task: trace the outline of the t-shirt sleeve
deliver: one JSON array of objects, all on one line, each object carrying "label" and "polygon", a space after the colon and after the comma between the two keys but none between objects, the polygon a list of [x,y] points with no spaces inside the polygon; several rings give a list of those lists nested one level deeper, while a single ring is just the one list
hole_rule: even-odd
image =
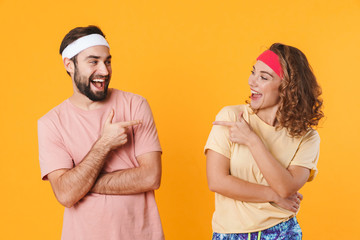
[{"label": "t-shirt sleeve", "polygon": [[320,144],[320,139],[319,135],[316,130],[311,130],[304,136],[294,157],[290,164],[291,165],[301,166],[310,169],[310,175],[308,181],[309,181],[313,180],[316,175],[317,175],[318,171],[316,166],[318,161],[319,156]]},{"label": "t-shirt sleeve", "polygon": [[39,119],[38,122],[38,136],[39,152],[39,156],[41,172],[41,177],[43,180],[47,180],[47,174],[53,171],[60,169],[68,169],[73,167],[73,163],[72,159],[63,143],[61,136],[54,124],[48,119]]},{"label": "t-shirt sleeve", "polygon": [[[231,149],[232,143],[229,139],[229,131],[228,127],[225,126],[213,125],[205,146],[204,149],[205,154],[207,150],[210,149],[230,159],[231,157]],[[228,107],[224,107],[217,115],[216,117],[216,121],[235,121],[236,117],[234,113],[232,114]]]},{"label": "t-shirt sleeve", "polygon": [[149,152],[159,151],[160,152],[162,151],[158,137],[156,126],[153,117],[152,112],[148,103],[146,99],[142,99],[136,110],[135,115],[133,118],[135,120],[142,120],[142,124],[135,127],[134,128],[135,152],[136,157]]}]

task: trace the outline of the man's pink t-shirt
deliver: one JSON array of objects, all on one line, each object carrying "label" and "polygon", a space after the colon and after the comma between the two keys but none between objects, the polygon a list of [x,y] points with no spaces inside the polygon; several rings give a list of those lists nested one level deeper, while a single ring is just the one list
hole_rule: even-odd
[{"label": "man's pink t-shirt", "polygon": [[[86,155],[100,135],[105,121],[112,109],[116,110],[113,122],[122,122],[134,120],[142,120],[142,124],[133,127],[128,130],[128,143],[116,150],[112,151],[105,164],[103,171],[110,172],[139,166],[136,157],[146,153],[161,150],[155,125],[151,111],[146,99],[138,95],[113,89],[105,105],[98,109],[89,111],[80,109],[72,104],[68,99],[50,111],[38,121],[39,154],[42,179],[46,180],[49,173],[59,169],[69,169],[79,164]],[[164,238],[159,215],[153,191],[129,195],[104,195],[92,193],[88,194],[71,208],[65,208],[63,223],[62,240],[74,240],[107,239],[111,240],[126,239],[136,239],[159,240]]]}]

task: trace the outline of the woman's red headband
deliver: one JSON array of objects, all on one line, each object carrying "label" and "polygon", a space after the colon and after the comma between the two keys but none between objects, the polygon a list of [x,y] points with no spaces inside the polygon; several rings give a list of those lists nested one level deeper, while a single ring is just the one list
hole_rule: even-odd
[{"label": "woman's red headband", "polygon": [[267,50],[261,54],[257,59],[263,62],[267,65],[281,78],[283,77],[283,73],[281,65],[279,59],[278,55],[274,53],[274,52],[270,50]]}]

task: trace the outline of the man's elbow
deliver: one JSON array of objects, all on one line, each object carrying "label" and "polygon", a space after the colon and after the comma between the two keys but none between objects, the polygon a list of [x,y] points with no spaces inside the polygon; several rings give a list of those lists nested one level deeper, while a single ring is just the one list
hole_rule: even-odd
[{"label": "man's elbow", "polygon": [[147,184],[146,184],[148,189],[151,190],[156,190],[160,188],[161,180],[161,174],[152,174],[154,175],[149,175],[147,178]]},{"label": "man's elbow", "polygon": [[63,206],[67,208],[70,208],[74,206],[74,205],[78,202],[72,199],[68,196],[65,195],[67,194],[55,194],[57,201]]},{"label": "man's elbow", "polygon": [[156,190],[160,188],[161,181],[159,180],[160,181],[155,181],[152,186],[152,190]]},{"label": "man's elbow", "polygon": [[73,202],[60,202],[60,204],[67,208],[70,208],[74,206],[76,204]]},{"label": "man's elbow", "polygon": [[153,190],[156,190],[160,188],[161,182],[161,175],[154,177],[153,183],[152,186]]}]

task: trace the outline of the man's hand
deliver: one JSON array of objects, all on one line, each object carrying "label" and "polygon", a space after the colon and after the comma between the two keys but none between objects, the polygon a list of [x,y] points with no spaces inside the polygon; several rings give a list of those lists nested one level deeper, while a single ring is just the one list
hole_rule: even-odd
[{"label": "man's hand", "polygon": [[113,150],[123,145],[127,142],[127,131],[129,127],[141,124],[141,120],[135,120],[131,121],[123,122],[112,123],[112,122],[114,115],[114,110],[111,110],[111,111],[108,117],[105,122],[101,136],[99,140],[101,143],[110,148],[110,150]]},{"label": "man's hand", "polygon": [[249,144],[249,140],[250,138],[254,133],[248,123],[247,123],[243,117],[243,112],[240,112],[238,118],[236,122],[222,121],[217,121],[213,122],[213,125],[216,125],[225,126],[229,128],[229,134],[230,138],[229,138],[232,142],[245,145]]}]

